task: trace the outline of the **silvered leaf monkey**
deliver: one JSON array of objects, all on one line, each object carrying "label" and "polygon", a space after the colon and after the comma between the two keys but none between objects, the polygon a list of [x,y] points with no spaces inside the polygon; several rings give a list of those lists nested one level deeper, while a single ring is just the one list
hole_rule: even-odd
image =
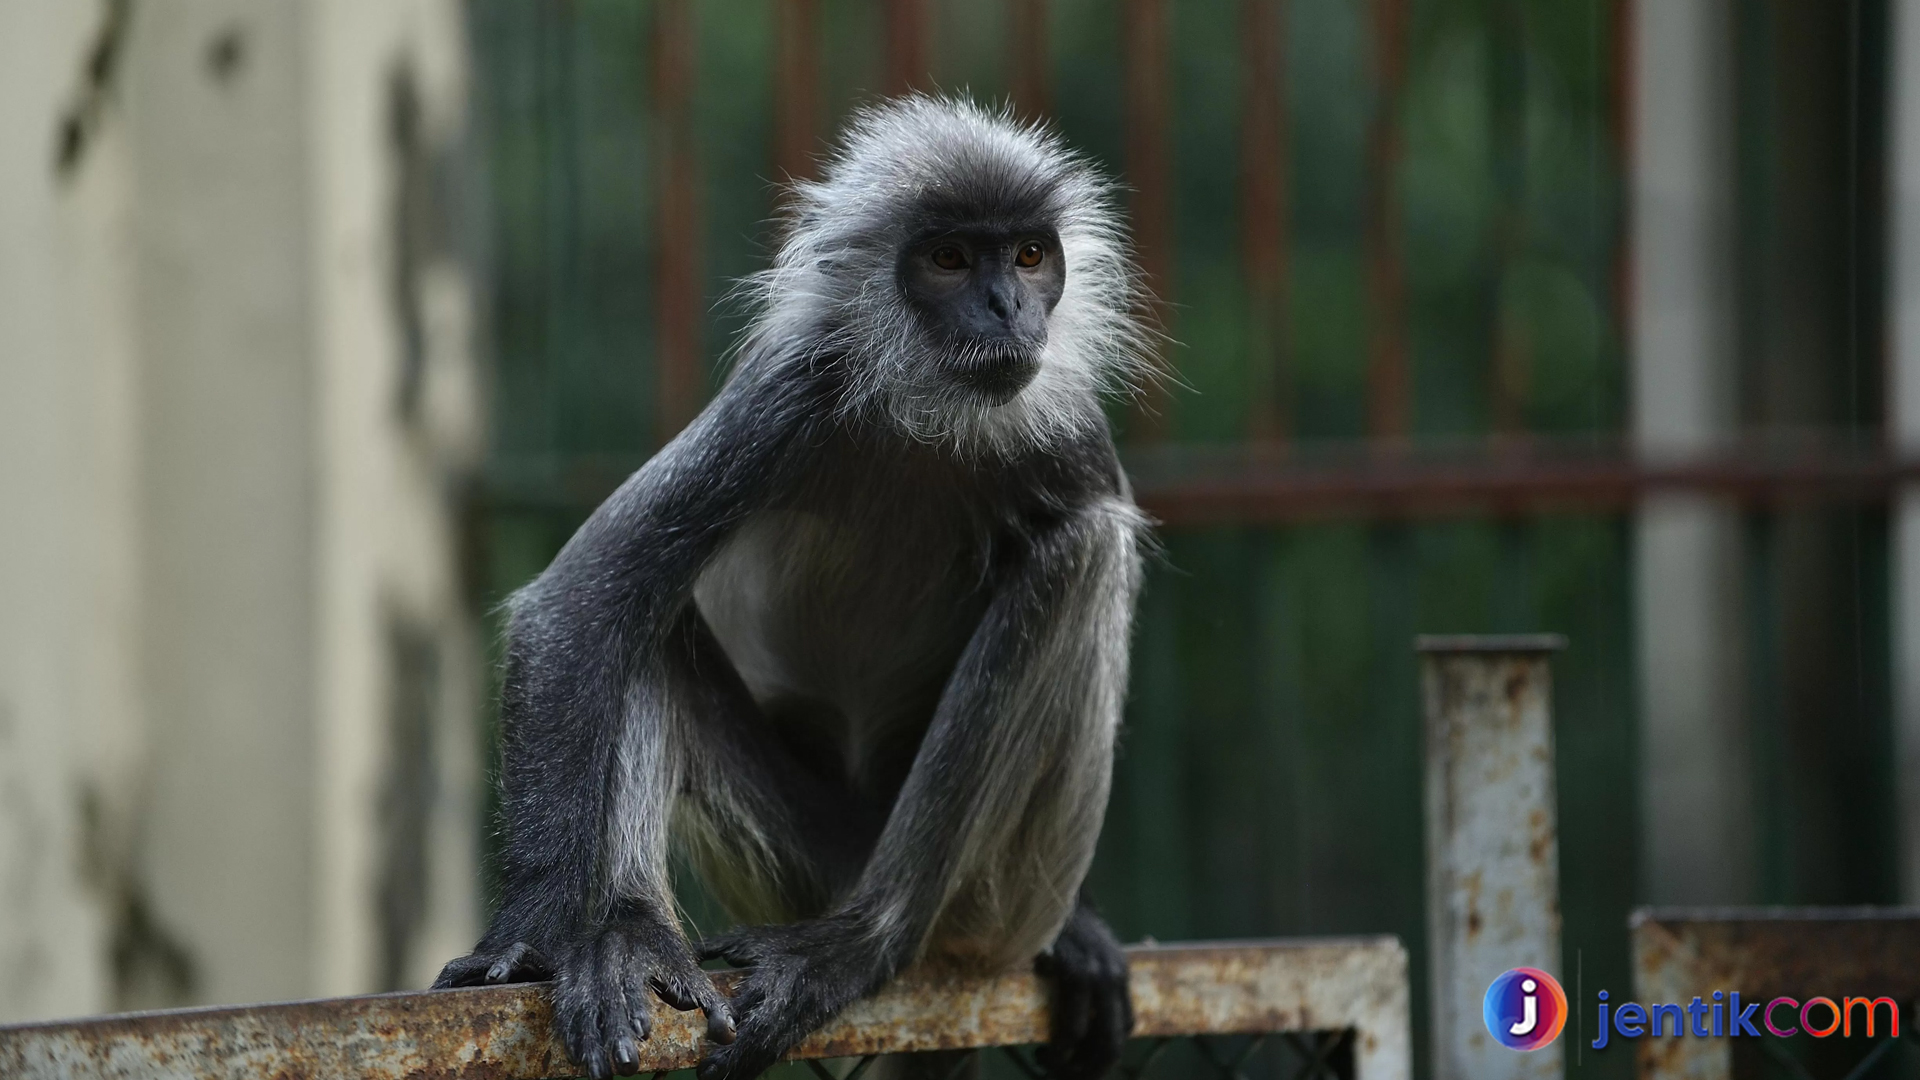
[{"label": "silvered leaf monkey", "polygon": [[[439,987],[553,977],[556,1025],[571,1056],[594,1077],[633,1073],[650,1023],[650,992],[678,1009],[703,1009],[712,1046],[699,1068],[703,1080],[754,1077],[825,1020],[924,956],[988,971],[1035,963],[1053,984],[1053,1040],[1042,1056],[1057,1076],[1091,1078],[1108,1070],[1132,1026],[1124,954],[1080,893],[1107,801],[1144,535],[1100,403],[1146,370],[1137,284],[1107,185],[1053,135],[962,101],[914,96],[859,114],[818,182],[796,184],[775,261],[745,286],[757,307],[726,385],[696,420],[602,504],[539,577],[510,600],[504,682],[502,907],[473,953],[446,966]],[[682,936],[669,883],[669,844],[677,844],[742,927],[695,948]],[[717,955],[750,969],[729,1002],[698,965]]]}]

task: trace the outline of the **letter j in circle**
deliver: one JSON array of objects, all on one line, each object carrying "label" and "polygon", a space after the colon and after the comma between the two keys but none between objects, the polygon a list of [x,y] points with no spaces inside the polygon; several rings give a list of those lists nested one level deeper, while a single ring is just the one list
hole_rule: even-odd
[{"label": "letter j in circle", "polygon": [[1563,989],[1554,977],[1539,969],[1522,967],[1509,970],[1494,979],[1488,989],[1483,1004],[1483,1017],[1489,1032],[1501,1045],[1519,1051],[1537,1050],[1552,1043],[1563,1030],[1568,1011],[1568,1004]]}]

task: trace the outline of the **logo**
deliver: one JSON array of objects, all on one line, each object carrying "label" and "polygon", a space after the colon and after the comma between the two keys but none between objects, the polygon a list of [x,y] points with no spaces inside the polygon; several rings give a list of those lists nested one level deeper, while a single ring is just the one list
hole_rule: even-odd
[{"label": "logo", "polygon": [[1533,1051],[1551,1044],[1563,1030],[1568,1012],[1567,997],[1555,978],[1540,969],[1522,967],[1509,970],[1494,979],[1485,994],[1482,1016],[1491,1035],[1505,1047],[1519,1051]]}]

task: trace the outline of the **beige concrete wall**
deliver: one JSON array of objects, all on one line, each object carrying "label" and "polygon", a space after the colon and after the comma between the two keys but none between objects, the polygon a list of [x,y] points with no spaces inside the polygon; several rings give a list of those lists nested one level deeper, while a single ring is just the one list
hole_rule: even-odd
[{"label": "beige concrete wall", "polygon": [[[394,234],[405,158],[443,154],[461,131],[463,41],[454,0],[257,4],[228,0],[133,4],[123,26],[107,4],[30,0],[0,7],[0,1020],[189,1001],[242,1001],[415,984],[475,934],[477,640],[457,565],[458,492],[479,445],[465,275],[444,243],[397,268]],[[406,415],[396,405],[403,351],[396,275],[423,331],[422,407]],[[391,135],[394,91],[403,70],[421,101],[418,146],[404,154]],[[86,62],[106,32],[119,45],[110,80],[90,90]],[[57,132],[82,111],[87,135],[70,168],[56,166]],[[411,694],[403,656],[430,656],[428,695]],[[399,737],[395,721],[425,708],[427,733]],[[394,842],[395,822],[419,820],[415,841]],[[431,796],[410,812],[395,796],[419,788]],[[389,916],[398,865],[405,918]]]},{"label": "beige concrete wall", "polygon": [[126,146],[110,139],[98,148],[97,167],[78,184],[62,185],[54,170],[58,121],[85,90],[78,65],[98,20],[85,4],[0,4],[0,292],[0,1019],[96,1008],[109,994],[112,887],[102,863],[111,830],[101,826],[127,788],[124,767],[138,752],[133,632],[138,594],[131,584],[134,544],[132,373],[117,307],[124,304]]}]

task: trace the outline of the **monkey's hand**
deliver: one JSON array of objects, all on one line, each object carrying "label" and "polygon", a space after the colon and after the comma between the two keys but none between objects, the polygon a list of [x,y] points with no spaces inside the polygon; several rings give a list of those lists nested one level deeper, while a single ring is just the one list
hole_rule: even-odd
[{"label": "monkey's hand", "polygon": [[719,1043],[731,1042],[735,1033],[732,1009],[697,962],[677,927],[651,919],[617,919],[585,935],[561,952],[552,1001],[556,1029],[572,1060],[595,1080],[638,1073],[638,1044],[650,1035],[652,1018],[647,989],[677,1010],[701,1009],[707,1017],[707,1038]]},{"label": "monkey's hand", "polygon": [[791,924],[747,927],[703,941],[697,949],[704,960],[722,956],[731,964],[750,969],[731,1000],[740,1021],[738,1040],[710,1052],[699,1066],[699,1080],[751,1080],[776,1063],[780,1056],[852,1002],[878,989],[892,972],[877,934],[853,916],[833,916]]},{"label": "monkey's hand", "polygon": [[1128,980],[1128,961],[1114,933],[1084,901],[1075,909],[1050,950],[1035,960],[1036,971],[1052,983],[1051,1042],[1037,1055],[1049,1075],[1057,1080],[1092,1080],[1106,1075],[1119,1060],[1134,1023]]}]

